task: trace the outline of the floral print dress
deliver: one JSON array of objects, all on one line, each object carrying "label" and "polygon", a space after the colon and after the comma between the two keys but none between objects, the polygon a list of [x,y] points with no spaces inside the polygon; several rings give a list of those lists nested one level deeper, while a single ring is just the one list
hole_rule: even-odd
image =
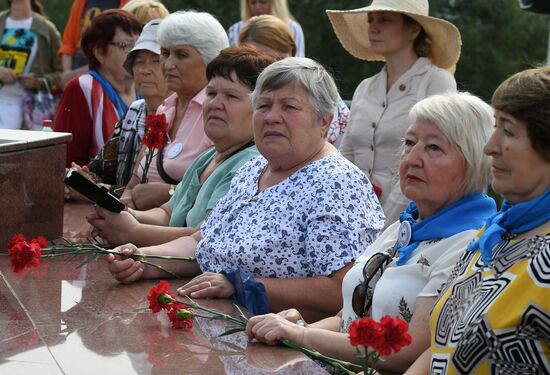
[{"label": "floral print dress", "polygon": [[369,181],[361,171],[339,154],[333,154],[306,165],[281,182],[257,194],[258,180],[267,163],[266,159],[260,156],[245,164],[233,178],[230,190],[218,203],[201,227],[202,240],[197,247],[197,259],[203,272],[218,272],[240,268],[254,277],[284,278],[299,277],[328,276],[356,259],[370,243],[375,240],[384,223],[383,213]]}]

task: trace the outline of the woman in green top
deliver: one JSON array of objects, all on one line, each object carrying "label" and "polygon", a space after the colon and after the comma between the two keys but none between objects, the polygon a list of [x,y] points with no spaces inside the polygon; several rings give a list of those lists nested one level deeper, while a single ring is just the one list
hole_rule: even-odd
[{"label": "woman in green top", "polygon": [[186,172],[182,180],[177,186],[170,201],[157,208],[144,211],[128,209],[120,213],[112,213],[97,206],[95,213],[88,216],[89,222],[95,227],[94,232],[110,245],[116,245],[131,242],[139,246],[149,246],[168,242],[177,238],[190,235],[199,229],[200,224],[219,199],[224,196],[229,189],[231,180],[235,172],[247,161],[258,155],[253,139],[252,122],[252,106],[249,96],[255,85],[257,77],[265,67],[272,63],[274,59],[251,47],[242,46],[224,49],[207,67],[208,82],[203,112],[205,132],[214,143],[214,147],[199,155]]}]

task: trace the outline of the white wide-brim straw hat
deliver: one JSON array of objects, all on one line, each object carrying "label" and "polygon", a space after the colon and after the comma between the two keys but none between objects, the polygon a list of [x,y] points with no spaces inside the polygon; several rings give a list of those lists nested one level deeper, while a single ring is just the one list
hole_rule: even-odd
[{"label": "white wide-brim straw hat", "polygon": [[455,65],[459,59],[461,47],[461,38],[459,30],[451,23],[442,19],[428,16],[429,12],[429,5],[427,0],[373,0],[372,4],[366,7],[350,10],[330,10],[326,11],[335,32],[343,47],[351,54],[360,59],[372,61],[384,61],[384,57],[373,52],[368,37],[368,13],[375,11],[385,11],[401,13],[410,17],[421,25],[428,37],[429,57],[433,64],[445,69],[449,68]]},{"label": "white wide-brim straw hat", "polygon": [[131,51],[129,52],[123,65],[126,70],[133,76],[133,63],[138,51],[143,50],[147,50],[156,54],[160,56],[160,45],[157,40],[158,31],[161,21],[160,19],[154,19],[146,24],[143,28],[141,33],[139,37]]}]

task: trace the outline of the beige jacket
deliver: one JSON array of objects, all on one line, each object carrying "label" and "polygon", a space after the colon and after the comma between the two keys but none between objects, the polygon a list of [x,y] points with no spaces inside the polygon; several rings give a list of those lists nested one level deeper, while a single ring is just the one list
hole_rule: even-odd
[{"label": "beige jacket", "polygon": [[386,92],[387,75],[385,67],[380,73],[361,82],[355,92],[353,97],[349,124],[340,147],[341,154],[359,167],[369,178],[376,185],[381,188],[382,192],[380,202],[386,216],[386,227],[399,218],[399,214],[406,206],[407,200],[401,193],[399,185],[399,156],[403,138],[410,123],[408,116],[409,111],[416,102],[430,95],[448,92],[456,90],[456,83],[454,77],[446,71],[431,64],[430,60],[426,58],[419,58],[411,68],[396,81],[388,92]]}]

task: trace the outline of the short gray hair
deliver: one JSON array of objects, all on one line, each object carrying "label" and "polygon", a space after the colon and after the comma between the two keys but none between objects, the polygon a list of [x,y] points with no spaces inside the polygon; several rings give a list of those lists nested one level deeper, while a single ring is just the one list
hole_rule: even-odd
[{"label": "short gray hair", "polygon": [[158,34],[158,40],[161,47],[170,47],[180,45],[192,46],[199,54],[206,65],[216,57],[222,49],[227,48],[229,44],[227,35],[223,27],[215,17],[208,13],[189,10],[190,11],[179,11],[169,15],[162,20]]},{"label": "short gray hair", "polygon": [[322,65],[312,59],[300,57],[289,57],[278,61],[270,65],[262,72],[258,78],[255,89],[251,95],[253,107],[262,92],[270,90],[276,90],[285,86],[298,84],[302,85],[309,95],[309,98],[315,113],[319,119],[324,119],[333,113],[337,105],[339,98],[338,90],[333,78]]},{"label": "short gray hair", "polygon": [[450,93],[428,97],[414,105],[409,114],[411,121],[422,120],[430,121],[439,128],[451,144],[455,145],[463,155],[466,163],[466,172],[462,188],[464,195],[485,191],[490,182],[490,157],[484,154],[483,149],[491,135],[494,122],[494,110],[481,99],[466,92]]}]

